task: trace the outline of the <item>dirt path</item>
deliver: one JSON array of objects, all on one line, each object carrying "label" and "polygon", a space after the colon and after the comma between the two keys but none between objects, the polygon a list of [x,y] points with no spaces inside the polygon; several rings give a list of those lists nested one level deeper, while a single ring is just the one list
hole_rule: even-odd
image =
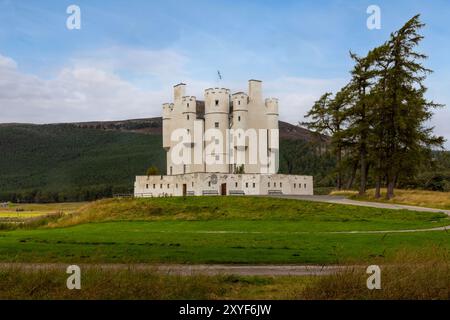
[{"label": "dirt path", "polygon": [[450,210],[422,207],[407,205],[384,203],[376,202],[362,201],[352,200],[342,196],[317,195],[309,196],[289,196],[285,195],[275,196],[271,196],[273,197],[285,198],[290,199],[295,199],[309,201],[331,203],[348,205],[378,208],[400,210],[402,209],[407,210],[425,212],[441,212],[446,214],[450,216]]},{"label": "dirt path", "polygon": [[[157,264],[91,264],[87,265],[79,265],[82,270],[90,269],[115,270],[152,271],[162,274],[173,275],[227,275],[250,276],[319,276],[332,274],[348,268],[347,266],[328,266],[306,265],[205,265]],[[0,263],[0,270],[11,269],[20,269],[28,271],[47,270],[65,271],[69,264],[53,263]],[[352,268],[363,268],[359,266],[352,266]]]},{"label": "dirt path", "polygon": [[387,230],[361,230],[339,231],[255,231],[233,230],[204,230],[182,231],[176,230],[178,231],[157,230],[159,231],[147,231],[150,233],[157,233],[198,234],[374,234],[397,233],[427,232],[434,231],[446,231],[450,230],[450,225],[441,227],[418,229],[409,229]]}]

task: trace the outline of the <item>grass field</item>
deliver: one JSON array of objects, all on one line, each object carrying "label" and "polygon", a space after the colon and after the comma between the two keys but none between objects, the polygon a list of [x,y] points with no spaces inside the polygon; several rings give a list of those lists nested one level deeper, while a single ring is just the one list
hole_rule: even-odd
[{"label": "grass field", "polygon": [[[350,268],[340,273],[318,277],[311,276],[303,277],[288,276],[272,277],[238,276],[228,275],[206,276],[199,275],[181,276],[154,273],[152,270],[141,270],[131,267],[120,270],[109,270],[96,266],[86,269],[82,267],[81,290],[67,290],[66,285],[67,276],[64,267],[53,269],[26,270],[22,267],[18,267],[0,270],[0,299],[175,299],[444,299],[449,299],[448,252],[442,248],[425,248],[415,252],[401,251],[389,259],[389,264],[382,265],[382,290],[368,290],[366,286],[367,275],[364,268]],[[379,257],[372,261],[377,264],[385,261]]]},{"label": "grass field", "polygon": [[390,200],[385,200],[386,189],[382,189],[382,198],[378,199],[374,198],[375,192],[374,188],[367,191],[367,196],[359,196],[357,191],[348,190],[338,191],[332,191],[330,195],[343,195],[355,200],[370,201],[401,204],[434,208],[450,210],[450,192],[443,192],[420,190],[395,190],[395,197]]},{"label": "grass field", "polygon": [[7,218],[14,217],[25,218],[36,217],[61,212],[65,214],[70,214],[75,212],[88,203],[84,202],[77,202],[73,203],[61,203],[39,204],[19,204],[9,203],[7,207],[0,207],[0,218]]},{"label": "grass field", "polygon": [[133,263],[137,262],[164,263],[257,263],[333,264],[366,262],[378,257],[390,257],[399,250],[406,248],[414,251],[426,246],[439,246],[450,251],[450,239],[446,231],[368,234],[351,232],[358,231],[421,229],[450,225],[449,217],[444,214],[347,206],[282,199],[255,197],[190,197],[185,199],[181,198],[129,199],[102,200],[83,207],[75,214],[66,215],[50,225],[33,230],[0,231],[0,261],[97,263],[106,262]]},{"label": "grass field", "polygon": [[45,225],[52,220],[56,220],[62,216],[75,213],[81,207],[87,203],[79,202],[77,203],[63,203],[41,204],[14,204],[10,203],[5,207],[0,207],[0,230],[5,230],[21,228],[32,229]]}]

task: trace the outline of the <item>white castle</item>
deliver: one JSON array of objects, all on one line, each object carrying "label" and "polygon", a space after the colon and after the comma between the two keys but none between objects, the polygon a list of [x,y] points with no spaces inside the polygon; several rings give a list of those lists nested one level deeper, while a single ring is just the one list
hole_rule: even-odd
[{"label": "white castle", "polygon": [[270,98],[263,100],[262,89],[262,81],[250,79],[248,93],[239,92],[230,95],[230,90],[225,88],[207,88],[204,93],[204,100],[198,100],[193,96],[186,96],[186,85],[182,83],[175,85],[173,103],[163,103],[163,145],[167,158],[167,176],[136,176],[134,193],[136,197],[205,195],[261,195],[276,194],[309,195],[313,194],[313,178],[309,176],[288,175],[278,174],[279,152],[278,117],[278,99]]}]

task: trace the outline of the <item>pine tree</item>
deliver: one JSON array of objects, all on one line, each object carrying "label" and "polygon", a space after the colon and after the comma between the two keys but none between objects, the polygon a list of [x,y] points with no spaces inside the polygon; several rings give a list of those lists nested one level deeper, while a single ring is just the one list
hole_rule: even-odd
[{"label": "pine tree", "polygon": [[348,141],[350,141],[359,160],[360,170],[360,179],[359,194],[364,196],[367,186],[367,180],[369,168],[368,156],[370,127],[369,129],[371,118],[371,105],[373,100],[370,94],[374,79],[375,73],[372,67],[374,62],[370,53],[365,57],[358,57],[355,53],[350,53],[351,58],[355,61],[355,66],[351,72],[352,76],[352,80],[348,86],[352,97],[352,105],[347,112],[347,117],[349,120],[349,125],[345,133]]},{"label": "pine tree", "polygon": [[386,149],[384,162],[386,162],[387,198],[391,199],[394,195],[394,189],[401,174],[413,174],[419,163],[427,158],[427,149],[442,146],[444,141],[442,137],[437,137],[432,134],[433,128],[425,128],[424,123],[431,118],[433,108],[439,107],[439,105],[427,100],[424,95],[427,89],[423,84],[427,74],[433,72],[422,65],[421,60],[427,59],[426,55],[414,51],[424,37],[418,31],[425,26],[420,20],[420,14],[411,19],[399,30],[391,35],[388,45],[388,56],[386,60],[391,62],[384,76],[379,80],[386,84],[385,99],[386,108],[383,108],[384,118]]},{"label": "pine tree", "polygon": [[332,99],[332,93],[325,93],[313,106],[310,111],[306,114],[305,118],[309,118],[313,121],[301,123],[309,129],[319,134],[324,134],[332,136],[331,142],[333,150],[336,156],[336,170],[337,174],[336,181],[336,186],[339,191],[342,187],[342,155],[343,147],[342,132],[344,128],[345,120],[345,109],[348,103],[348,89],[345,87],[334,96]]}]

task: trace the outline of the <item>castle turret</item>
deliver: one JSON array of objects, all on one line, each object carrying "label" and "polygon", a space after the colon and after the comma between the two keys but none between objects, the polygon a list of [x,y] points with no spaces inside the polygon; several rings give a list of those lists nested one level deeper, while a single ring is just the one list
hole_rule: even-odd
[{"label": "castle turret", "polygon": [[[227,137],[229,126],[230,90],[223,88],[210,88],[205,91],[205,157],[214,158],[216,161],[206,160],[206,172],[214,172],[227,173],[230,171],[229,166],[229,153],[227,145]],[[208,136],[208,129],[214,129],[220,132],[219,136]],[[215,146],[211,146],[210,143],[215,144]],[[216,162],[212,164],[211,162]]]},{"label": "castle turret", "polygon": [[182,128],[186,129],[189,141],[189,142],[185,143],[185,148],[191,148],[190,151],[191,158],[188,164],[186,164],[185,173],[190,173],[194,172],[199,169],[195,167],[194,154],[195,141],[194,137],[195,131],[194,126],[196,118],[196,97],[192,96],[183,96],[181,102],[181,109],[183,120],[179,122],[183,124]]},{"label": "castle turret", "polygon": [[232,120],[233,138],[233,146],[234,150],[231,156],[231,161],[234,171],[239,167],[244,166],[244,173],[245,171],[245,165],[247,156],[246,151],[248,144],[245,133],[248,128],[248,95],[242,92],[239,92],[232,95],[232,101],[233,107]]},{"label": "castle turret", "polygon": [[279,116],[278,111],[278,99],[274,98],[269,98],[265,100],[267,121],[268,135],[268,166],[267,173],[272,174],[276,174],[278,169],[279,155],[279,131],[278,120]]},{"label": "castle turret", "polygon": [[172,116],[173,104],[168,103],[164,103],[162,108],[163,108],[162,116],[163,136],[163,148],[167,149],[171,146],[170,142],[171,126],[171,120]]},{"label": "castle turret", "polygon": [[278,99],[276,98],[269,98],[265,100],[266,111],[267,121],[267,128],[270,129],[278,129],[278,119],[279,115],[278,110]]},{"label": "castle turret", "polygon": [[184,126],[182,126],[190,131],[188,132],[193,132],[194,126],[194,122],[196,118],[196,97],[192,96],[185,96],[183,97],[182,98],[181,107],[181,111],[183,118]]}]

